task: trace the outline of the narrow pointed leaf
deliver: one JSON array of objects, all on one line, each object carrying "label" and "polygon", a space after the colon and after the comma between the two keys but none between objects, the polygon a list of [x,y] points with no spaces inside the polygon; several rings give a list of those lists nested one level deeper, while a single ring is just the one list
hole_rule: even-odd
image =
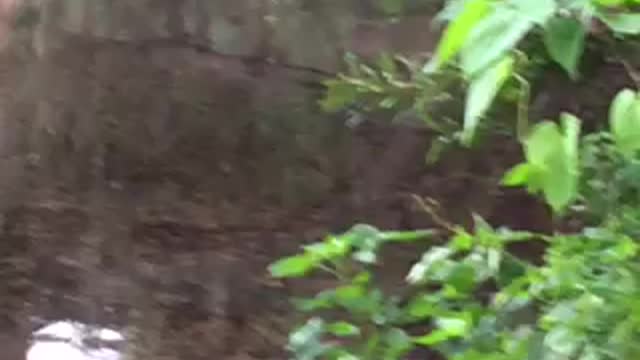
[{"label": "narrow pointed leaf", "polygon": [[499,8],[488,16],[480,23],[475,27],[473,31],[461,52],[461,66],[465,74],[468,78],[472,78],[501,58],[508,52],[513,49],[516,45],[534,25],[532,21],[512,9],[505,9]]},{"label": "narrow pointed leaf", "polygon": [[272,276],[277,278],[298,277],[306,275],[315,265],[314,259],[305,254],[285,258],[273,264],[268,268]]},{"label": "narrow pointed leaf", "polygon": [[476,25],[486,16],[490,9],[490,1],[486,0],[470,0],[465,3],[462,10],[447,27],[436,50],[434,58],[423,69],[426,73],[435,70],[455,57],[461,49]]},{"label": "narrow pointed leaf", "polygon": [[574,201],[577,195],[578,187],[578,164],[577,151],[579,131],[579,120],[573,116],[568,114],[562,114],[563,130],[562,142],[558,145],[552,144],[555,152],[547,159],[548,171],[545,175],[544,188],[543,188],[546,200],[556,212],[561,212]]},{"label": "narrow pointed leaf", "polygon": [[502,180],[502,184],[506,186],[518,186],[526,184],[528,182],[532,168],[531,164],[525,162],[517,165],[508,171],[504,176]]},{"label": "narrow pointed leaf", "polygon": [[504,83],[512,74],[514,59],[509,56],[499,61],[493,66],[489,68],[472,81],[468,93],[466,103],[464,123],[464,128],[462,136],[462,140],[464,144],[469,145],[474,136],[480,120],[492,103],[498,92]]}]

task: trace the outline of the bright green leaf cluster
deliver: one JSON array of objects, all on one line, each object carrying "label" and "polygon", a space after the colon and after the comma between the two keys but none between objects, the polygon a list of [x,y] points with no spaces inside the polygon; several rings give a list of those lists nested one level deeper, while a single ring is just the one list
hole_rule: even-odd
[{"label": "bright green leaf cluster", "polygon": [[433,236],[435,232],[427,230],[407,231],[395,231],[383,232],[373,227],[366,225],[355,225],[350,231],[339,236],[328,235],[323,241],[306,246],[303,253],[283,259],[271,265],[269,269],[272,276],[279,278],[305,277],[311,271],[321,267],[327,263],[336,265],[348,255],[363,263],[375,263],[377,249],[386,242],[409,242]]},{"label": "bright green leaf cluster", "polygon": [[579,120],[570,114],[562,114],[562,129],[554,122],[543,122],[536,125],[532,130],[525,142],[525,154],[526,162],[518,165],[506,174],[503,181],[504,185],[513,186],[526,185],[529,191],[535,193],[540,191],[544,194],[545,198],[555,211],[559,212],[563,210],[575,200],[578,194],[579,168],[579,146],[578,142],[580,129]]},{"label": "bright green leaf cluster", "polygon": [[640,97],[637,92],[628,89],[624,89],[616,96],[611,105],[609,117],[611,132],[618,149],[626,156],[633,156],[640,148]]}]

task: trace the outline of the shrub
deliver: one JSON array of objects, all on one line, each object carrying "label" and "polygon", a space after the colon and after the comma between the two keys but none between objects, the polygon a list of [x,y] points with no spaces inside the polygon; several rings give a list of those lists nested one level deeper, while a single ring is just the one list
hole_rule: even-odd
[{"label": "shrub", "polygon": [[[449,21],[433,57],[422,67],[398,57],[383,57],[375,69],[351,59],[349,73],[328,82],[329,93],[323,104],[328,111],[357,105],[360,111],[382,109],[396,114],[409,109],[420,115],[428,127],[439,132],[442,140],[470,145],[498,102],[516,102],[517,119],[512,131],[523,144],[525,159],[506,173],[502,185],[525,187],[530,193],[542,195],[559,221],[568,216],[579,217],[583,228],[571,233],[539,234],[492,227],[476,215],[473,231],[445,223],[443,229],[391,232],[360,224],[345,233],[327,236],[323,241],[307,246],[300,254],[277,261],[269,268],[274,277],[305,277],[316,271],[325,271],[336,277],[336,287],[294,302],[301,313],[306,314],[306,322],[291,332],[288,348],[296,359],[402,359],[416,347],[427,347],[446,358],[471,360],[530,359],[626,360],[640,355],[640,267],[637,238],[640,215],[640,94],[623,88],[611,103],[607,130],[582,135],[580,118],[563,112],[559,122],[543,121],[530,125],[527,115],[530,70],[538,65],[531,59],[544,58],[556,63],[573,79],[580,78],[580,59],[588,37],[600,36],[614,42],[627,42],[629,36],[640,34],[640,14],[634,11],[640,3],[634,0],[461,0],[449,2],[441,16]],[[407,275],[404,295],[383,293],[372,274],[382,245],[443,237],[447,240],[431,247],[417,260]],[[459,121],[435,117],[438,103],[457,101],[448,91],[466,88],[465,109]],[[540,263],[518,257],[509,251],[510,244],[531,241],[545,241],[546,249]],[[527,45],[527,39],[544,43],[544,51]],[[495,121],[482,128],[489,133],[500,128]],[[408,71],[397,70],[402,62]]]}]

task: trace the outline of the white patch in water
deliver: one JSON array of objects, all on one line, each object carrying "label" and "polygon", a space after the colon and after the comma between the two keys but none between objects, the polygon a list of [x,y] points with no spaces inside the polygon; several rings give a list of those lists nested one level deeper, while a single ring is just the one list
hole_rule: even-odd
[{"label": "white patch in water", "polygon": [[40,329],[33,334],[36,336],[53,336],[64,339],[70,340],[75,337],[79,329],[76,328],[72,322],[60,322],[52,323]]},{"label": "white patch in water", "polygon": [[101,340],[108,341],[124,341],[124,336],[115,330],[104,328],[99,331],[98,336]]},{"label": "white patch in water", "polygon": [[[55,322],[40,329],[33,334],[35,339],[32,345],[27,352],[27,360],[121,360],[121,354],[116,350],[106,347],[98,348],[94,348],[83,346],[82,341],[87,335],[87,331],[91,328],[84,324],[69,322]],[[107,342],[116,342],[125,340],[123,335],[114,330],[105,328],[92,331],[93,337]],[[37,338],[48,337],[44,341]]]},{"label": "white patch in water", "polygon": [[103,349],[88,349],[82,350],[69,343],[45,341],[34,343],[27,353],[27,360],[121,360],[121,354],[114,350],[102,348]]}]

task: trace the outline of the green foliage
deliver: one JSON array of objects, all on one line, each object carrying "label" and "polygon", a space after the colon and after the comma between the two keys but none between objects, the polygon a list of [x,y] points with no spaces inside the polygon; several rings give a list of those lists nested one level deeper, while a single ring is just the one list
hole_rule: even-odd
[{"label": "green foliage", "polygon": [[567,73],[575,80],[578,75],[578,69],[580,58],[584,50],[585,36],[586,36],[584,27],[577,19],[569,18],[553,18],[546,24],[544,39],[547,50],[552,59],[562,66]]},{"label": "green foliage", "polygon": [[554,9],[547,5],[554,5],[552,0],[535,1],[505,2],[503,6],[495,6],[491,14],[486,17],[483,21],[476,25],[466,40],[460,59],[460,65],[466,76],[471,79],[489,67],[511,51],[519,42],[537,23],[544,22]]},{"label": "green foliage", "polygon": [[[443,245],[432,246],[414,263],[406,277],[407,295],[387,294],[376,286],[373,268],[382,245],[397,242],[412,242],[438,234],[432,231],[385,232],[366,225],[357,225],[345,234],[327,237],[324,241],[305,247],[302,254],[280,260],[270,267],[275,277],[296,277],[316,270],[328,272],[336,277],[336,286],[313,297],[295,301],[299,311],[308,315],[306,322],[291,334],[289,348],[297,359],[403,359],[413,348],[426,347],[443,354],[447,359],[631,359],[640,354],[640,301],[640,284],[639,245],[633,236],[640,218],[640,211],[635,200],[636,211],[628,211],[634,204],[627,204],[597,221],[598,227],[588,227],[575,234],[544,235],[492,227],[477,216],[473,233],[458,227],[450,227],[451,235]],[[551,191],[552,196],[574,191],[586,207],[591,207],[588,182],[580,182],[579,176],[600,165],[591,158],[580,158],[596,150],[619,155],[606,161],[616,172],[624,172],[626,166],[638,164],[638,160],[623,156],[613,141],[598,142],[590,134],[579,140],[577,119],[565,114],[562,129],[550,122],[538,124],[525,143],[528,160],[515,169],[545,167],[556,158],[563,158],[559,163],[573,161],[579,172],[561,171],[539,174],[537,186],[546,187],[546,182],[571,183],[576,188]],[[537,265],[513,255],[508,248],[515,242],[544,241],[547,245],[543,264]],[[520,176],[520,183],[531,186],[532,173],[514,169],[506,178]],[[431,330],[419,332],[411,331],[411,325],[428,324]],[[483,290],[489,285],[495,287],[483,301]],[[598,139],[611,140],[612,134],[598,134]],[[567,207],[569,197],[565,195],[562,203]],[[629,200],[618,196],[619,201]]]},{"label": "green foliage", "polygon": [[[340,75],[338,79],[332,79],[324,82],[328,89],[327,97],[320,103],[324,110],[330,112],[335,112],[358,104],[365,112],[374,109],[401,109],[411,103],[417,87],[412,80],[415,66],[412,62],[399,56],[393,57],[386,55],[382,55],[375,66],[370,66],[360,62],[353,54],[347,54],[346,59],[349,66],[349,73]],[[406,73],[410,73],[408,79]]]},{"label": "green foliage", "polygon": [[433,58],[424,69],[425,72],[430,72],[435,70],[444,64],[452,60],[460,51],[464,46],[469,36],[476,26],[488,13],[490,9],[490,0],[472,0],[464,2],[462,8],[446,29]]},{"label": "green foliage", "polygon": [[616,97],[611,105],[610,114],[610,121],[611,131],[616,145],[619,151],[626,156],[633,156],[636,151],[640,148],[640,98],[636,92],[628,89],[623,89]]},{"label": "green foliage", "polygon": [[512,57],[506,57],[498,62],[478,76],[469,86],[462,136],[463,143],[470,144],[476,131],[480,119],[490,106],[498,92],[508,78],[510,77],[513,70],[514,60]]},{"label": "green foliage", "polygon": [[[298,299],[296,303],[300,311],[311,314],[304,324],[291,334],[289,348],[298,359],[340,359],[344,358],[371,359],[402,359],[406,353],[417,346],[433,347],[444,353],[456,353],[485,340],[488,328],[478,329],[480,325],[487,327],[486,321],[496,322],[497,309],[492,306],[484,308],[474,295],[478,288],[489,281],[508,284],[511,279],[525,274],[530,266],[503,251],[508,244],[531,239],[532,234],[501,229],[495,230],[478,218],[478,229],[473,235],[461,229],[454,235],[446,246],[433,247],[413,266],[407,277],[408,286],[413,287],[412,295],[407,298],[384,294],[373,282],[372,260],[379,247],[367,245],[401,241],[415,241],[434,234],[429,231],[395,232],[382,232],[369,226],[358,225],[348,232],[331,238],[339,243],[352,244],[349,252],[338,251],[318,262],[313,263],[312,269],[328,272],[336,276],[337,284],[334,289],[324,291],[309,299]],[[278,261],[271,268],[272,275],[280,277],[296,277],[299,270],[298,255]],[[434,329],[426,333],[410,334],[405,327],[418,322],[432,322]],[[349,319],[325,320],[312,314],[328,311],[349,313]],[[337,242],[328,238],[317,246],[321,247]],[[372,251],[374,255],[363,257],[359,255],[363,250],[367,252]],[[453,349],[439,348],[452,342],[456,343]],[[493,327],[505,325],[496,323]],[[492,344],[498,348],[502,345]]]},{"label": "green foliage", "polygon": [[[306,315],[303,324],[291,334],[288,348],[296,359],[404,359],[413,349],[425,347],[449,360],[537,360],[560,359],[593,360],[625,360],[640,357],[640,243],[640,96],[636,90],[622,89],[610,104],[608,129],[583,135],[579,118],[567,113],[560,114],[558,122],[539,120],[529,128],[527,111],[529,88],[527,75],[534,58],[544,57],[567,72],[568,81],[579,79],[582,54],[590,39],[593,24],[599,22],[608,26],[607,40],[615,42],[640,33],[639,0],[458,0],[449,2],[438,18],[447,24],[434,55],[426,64],[398,57],[384,56],[374,65],[367,65],[348,57],[349,73],[328,82],[329,93],[323,104],[327,110],[387,111],[391,117],[411,111],[427,127],[436,131],[441,144],[473,144],[480,129],[499,131],[492,118],[494,107],[517,103],[517,135],[524,149],[524,160],[505,173],[502,185],[523,187],[533,194],[540,194],[555,214],[557,224],[571,216],[583,226],[570,233],[537,234],[493,227],[477,216],[471,231],[436,219],[445,231],[386,232],[366,225],[357,225],[344,234],[327,236],[322,242],[306,246],[301,253],[274,263],[269,269],[274,277],[305,277],[321,270],[335,276],[335,286],[312,297],[294,301],[300,313]],[[376,280],[379,252],[396,242],[413,242],[435,237],[438,241],[414,261],[401,293],[387,293]],[[515,243],[544,242],[545,253],[540,259],[520,258],[510,251]],[[441,115],[434,108],[453,107],[465,105],[457,120]],[[526,38],[538,39],[544,45],[539,49],[521,48]]]},{"label": "green foliage", "polygon": [[640,270],[637,265],[638,244],[629,237],[606,229],[586,229],[580,234],[568,236],[557,236],[553,239],[554,245],[547,253],[547,264],[540,270],[542,275],[551,275],[537,291],[541,299],[547,304],[539,319],[540,326],[546,333],[545,344],[553,353],[570,358],[623,359],[631,359],[638,355],[638,332],[640,323],[635,319],[639,303],[637,299]]},{"label": "green foliage", "polygon": [[[459,140],[466,146],[471,145],[481,122],[491,116],[490,111],[497,99],[502,102],[509,97],[496,96],[507,81],[513,77],[525,88],[527,68],[533,66],[531,59],[538,55],[547,56],[565,70],[569,77],[575,80],[579,77],[581,58],[586,45],[587,35],[593,23],[598,21],[604,24],[618,37],[640,34],[640,13],[634,12],[638,7],[636,2],[612,0],[509,0],[502,1],[487,0],[451,0],[438,18],[448,22],[432,58],[423,67],[412,63],[409,78],[401,81],[391,72],[385,71],[375,77],[376,71],[369,67],[366,71],[350,71],[349,75],[328,82],[329,94],[323,103],[327,110],[335,111],[357,105],[361,111],[392,110],[400,112],[411,106],[423,118],[427,126],[437,131],[448,140]],[[469,92],[463,119],[448,119],[444,116],[434,120],[430,110],[445,103],[455,107],[454,101],[458,95],[454,90],[459,83],[467,83]],[[528,37],[541,37],[546,49],[544,54],[522,54],[519,50],[522,40]],[[478,94],[483,88],[488,90],[484,96]],[[519,111],[523,104],[517,99]]]},{"label": "green foliage", "polygon": [[585,135],[581,142],[581,196],[583,205],[582,216],[595,222],[611,221],[622,227],[627,234],[639,235],[632,224],[636,224],[638,214],[637,205],[640,201],[640,165],[639,148],[640,134],[638,128],[640,124],[640,118],[638,114],[638,98],[637,93],[628,89],[622,89],[614,99],[610,107],[609,116],[609,123],[610,131]]},{"label": "green foliage", "polygon": [[338,285],[333,289],[322,292],[309,299],[298,299],[296,303],[299,310],[308,313],[331,310],[346,311],[354,316],[349,320],[326,321],[313,315],[300,327],[290,335],[289,350],[294,353],[297,359],[348,359],[371,358],[376,354],[385,354],[384,359],[399,359],[414,346],[412,339],[400,326],[409,319],[409,313],[404,309],[396,298],[385,297],[382,291],[373,285],[371,268],[376,262],[378,249],[384,244],[415,241],[433,236],[433,231],[383,232],[368,225],[357,225],[345,234],[326,237],[324,241],[307,246],[302,254],[282,259],[270,267],[271,274],[276,277],[296,277],[314,270],[328,272],[336,277]]},{"label": "green foliage", "polygon": [[542,122],[536,125],[524,143],[526,162],[519,164],[506,174],[503,183],[509,186],[515,186],[526,185],[529,191],[535,193],[542,190],[546,200],[556,212],[561,212],[577,197],[579,169],[578,149],[579,121],[574,117],[568,114],[562,114],[562,130],[554,122]]},{"label": "green foliage", "polygon": [[615,14],[604,12],[599,12],[599,19],[603,21],[606,25],[617,33],[623,35],[636,35],[640,34],[640,14],[634,13],[615,13]]}]

